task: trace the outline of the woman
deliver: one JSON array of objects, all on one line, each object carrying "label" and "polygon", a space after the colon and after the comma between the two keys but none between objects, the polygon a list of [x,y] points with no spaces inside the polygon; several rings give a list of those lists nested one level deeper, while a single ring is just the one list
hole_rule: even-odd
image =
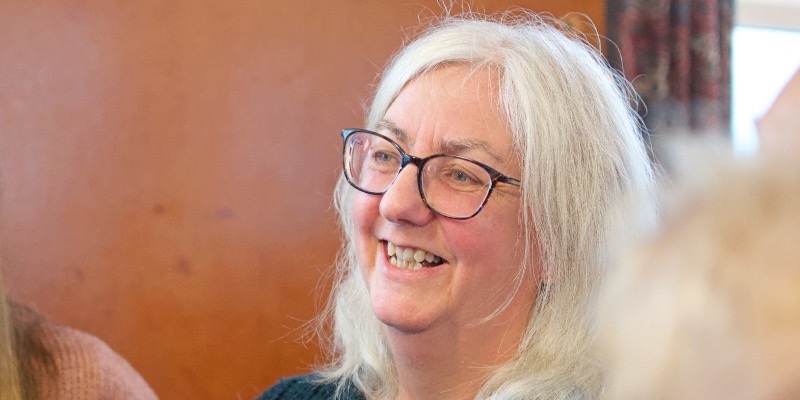
[{"label": "woman", "polygon": [[43,399],[98,400],[156,400],[157,396],[131,365],[96,337],[74,329],[56,324],[30,309],[14,301],[7,301],[0,273],[0,400],[36,400]]},{"label": "woman", "polygon": [[635,113],[629,108],[628,88],[591,47],[553,26],[558,23],[530,15],[496,21],[472,15],[445,20],[401,49],[383,75],[369,111],[365,129],[344,130],[344,172],[336,191],[336,204],[346,236],[328,312],[321,318],[332,325],[331,363],[317,374],[284,380],[262,395],[261,399],[343,398],[397,399],[506,398],[571,399],[596,397],[601,383],[586,349],[589,333],[585,324],[589,300],[603,274],[609,220],[631,189],[650,188],[652,175]]}]

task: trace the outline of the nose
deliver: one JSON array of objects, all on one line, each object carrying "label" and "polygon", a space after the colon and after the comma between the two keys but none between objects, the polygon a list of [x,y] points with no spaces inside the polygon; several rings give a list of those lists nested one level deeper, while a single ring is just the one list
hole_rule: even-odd
[{"label": "nose", "polygon": [[409,224],[419,226],[427,224],[436,215],[425,204],[422,199],[417,180],[418,169],[416,165],[409,164],[401,170],[391,187],[383,194],[380,203],[379,210],[382,216],[389,221],[398,224]]}]

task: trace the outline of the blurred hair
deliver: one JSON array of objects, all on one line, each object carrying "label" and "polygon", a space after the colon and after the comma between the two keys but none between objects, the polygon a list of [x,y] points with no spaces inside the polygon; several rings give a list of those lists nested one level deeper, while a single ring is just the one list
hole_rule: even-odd
[{"label": "blurred hair", "polygon": [[19,366],[17,360],[15,348],[14,333],[11,323],[10,307],[6,299],[2,276],[0,271],[0,400],[22,400],[22,390],[20,382]]},{"label": "blurred hair", "polygon": [[[40,374],[48,379],[57,379],[54,360],[41,341],[40,316],[26,307],[7,298],[2,275],[0,270],[0,400],[36,400],[41,398],[38,387],[38,378]],[[22,319],[17,318],[22,314],[26,316]]]},{"label": "blurred hair", "polygon": [[617,270],[612,273],[600,302],[598,348],[608,365],[607,399],[787,399],[800,397],[800,290],[800,170],[795,160],[763,156],[738,160],[708,156],[720,151],[704,149],[705,163],[691,162],[684,156],[676,167],[677,182],[664,198],[664,223],[657,232],[630,250]]},{"label": "blurred hair", "polygon": [[[586,324],[589,302],[604,272],[610,231],[608,221],[632,189],[648,190],[652,182],[652,172],[641,137],[641,123],[630,105],[632,93],[628,84],[608,66],[599,53],[555,20],[524,12],[490,17],[473,14],[444,18],[398,52],[382,76],[368,113],[366,127],[374,130],[398,94],[410,81],[440,67],[454,64],[470,66],[474,71],[489,70],[498,78],[498,109],[507,121],[516,155],[523,166],[521,224],[526,228],[519,240],[524,242],[525,254],[517,285],[540,286],[518,353],[510,362],[495,369],[477,397],[482,398],[528,398],[551,399],[591,398],[599,392],[600,383],[593,360],[587,355],[588,332]],[[355,191],[340,177],[336,191],[336,205],[345,235],[332,296],[322,320],[332,326],[334,339],[328,344],[332,359],[325,375],[329,380],[352,381],[369,398],[390,398],[397,393],[398,383],[390,351],[380,323],[372,312],[367,289],[355,256],[351,200]],[[543,269],[538,281],[523,281],[525,268],[532,270],[537,263]]]}]

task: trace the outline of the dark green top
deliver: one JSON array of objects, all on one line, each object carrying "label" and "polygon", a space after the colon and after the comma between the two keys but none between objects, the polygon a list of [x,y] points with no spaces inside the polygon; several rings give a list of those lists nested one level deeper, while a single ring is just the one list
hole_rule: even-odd
[{"label": "dark green top", "polygon": [[[333,400],[336,392],[336,383],[318,383],[319,376],[314,374],[311,374],[280,379],[276,384],[259,396],[256,400]],[[336,400],[365,400],[365,398],[353,385],[346,385],[345,389]]]}]

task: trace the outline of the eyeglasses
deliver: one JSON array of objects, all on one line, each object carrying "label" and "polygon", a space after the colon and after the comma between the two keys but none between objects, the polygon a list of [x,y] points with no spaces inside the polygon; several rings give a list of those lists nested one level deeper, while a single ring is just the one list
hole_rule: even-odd
[{"label": "eyeglasses", "polygon": [[346,180],[357,190],[370,194],[384,194],[392,185],[403,168],[412,163],[418,168],[417,181],[420,194],[425,205],[436,213],[445,217],[462,220],[472,218],[480,212],[498,182],[520,187],[520,181],[509,177],[482,163],[457,155],[436,154],[425,158],[419,158],[406,153],[397,143],[380,134],[362,129],[343,129],[342,134],[344,140],[343,157],[343,164]]}]

